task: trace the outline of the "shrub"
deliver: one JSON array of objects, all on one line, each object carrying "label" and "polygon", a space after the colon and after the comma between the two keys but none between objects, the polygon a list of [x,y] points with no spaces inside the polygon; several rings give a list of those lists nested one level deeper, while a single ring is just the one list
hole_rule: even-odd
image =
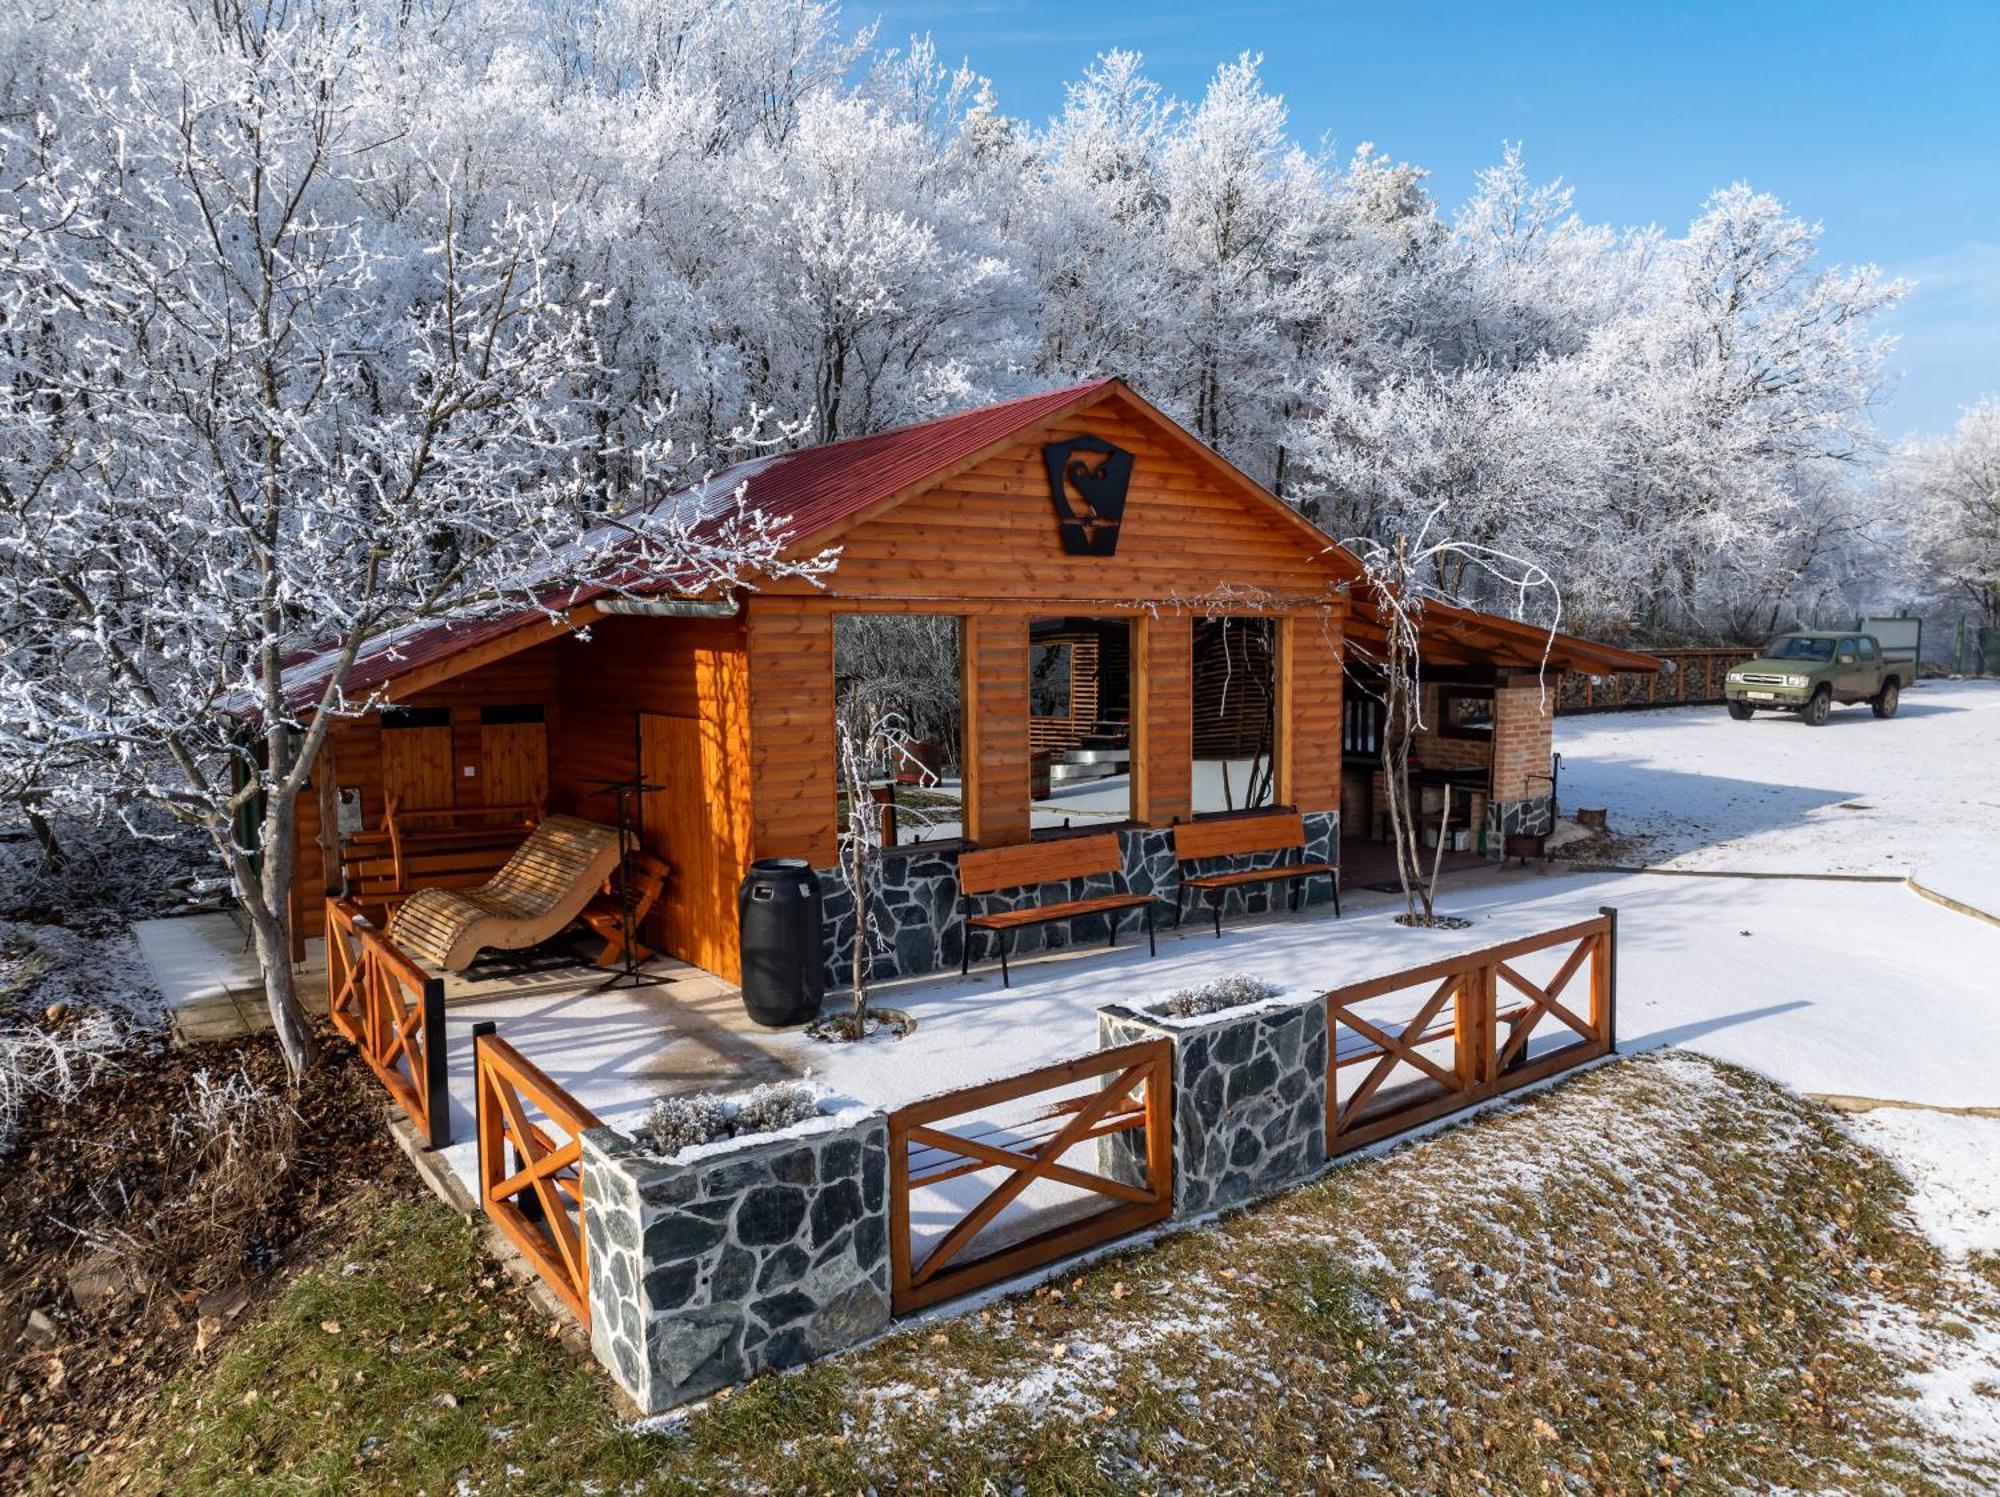
[{"label": "shrub", "polygon": [[660,1154],[671,1157],[686,1149],[726,1139],[780,1131],[817,1115],[820,1109],[815,1092],[802,1081],[770,1084],[733,1099],[701,1095],[658,1099],[636,1134],[639,1142]]},{"label": "shrub", "polygon": [[1266,1001],[1282,994],[1285,989],[1261,979],[1238,973],[1223,976],[1195,986],[1173,992],[1154,1006],[1154,1012],[1167,1017],[1191,1018]]},{"label": "shrub", "polygon": [[30,1027],[0,1030],[0,1159],[10,1151],[30,1100],[47,1098],[59,1105],[68,1103],[113,1066],[112,1056],[129,1042],[125,1028],[109,1015],[91,1014],[76,1022],[52,1028]]}]

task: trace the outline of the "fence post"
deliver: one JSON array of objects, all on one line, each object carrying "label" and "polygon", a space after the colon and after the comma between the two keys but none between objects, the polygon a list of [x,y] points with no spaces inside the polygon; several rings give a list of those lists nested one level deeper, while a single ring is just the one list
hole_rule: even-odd
[{"label": "fence post", "polygon": [[490,1162],[498,1152],[497,1120],[491,1118],[487,1100],[488,1086],[484,1061],[482,1041],[498,1032],[495,1021],[479,1021],[474,1024],[472,1034],[474,1069],[475,1134],[477,1157],[475,1176],[478,1183],[479,1205],[482,1211],[490,1211],[490,1184],[503,1176],[489,1173],[493,1166]]},{"label": "fence post", "polygon": [[1607,921],[1600,981],[1602,997],[1601,1022],[1606,1054],[1617,1053],[1616,1007],[1617,933],[1617,909],[1606,905],[1598,911]]},{"label": "fence post", "polygon": [[425,982],[421,997],[422,1010],[421,1023],[425,1074],[422,1081],[430,1150],[443,1149],[451,1143],[450,1109],[448,1082],[445,1000],[445,984],[443,978],[433,977]]}]

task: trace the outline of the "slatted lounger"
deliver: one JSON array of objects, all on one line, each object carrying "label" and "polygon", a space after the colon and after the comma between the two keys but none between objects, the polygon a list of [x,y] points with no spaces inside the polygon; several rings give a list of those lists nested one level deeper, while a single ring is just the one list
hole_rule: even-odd
[{"label": "slatted lounger", "polygon": [[515,950],[533,946],[557,934],[575,920],[619,863],[618,833],[613,827],[568,816],[552,816],[541,823],[487,884],[468,890],[422,889],[408,898],[390,920],[389,939],[413,958],[437,970],[463,971],[483,948]]}]

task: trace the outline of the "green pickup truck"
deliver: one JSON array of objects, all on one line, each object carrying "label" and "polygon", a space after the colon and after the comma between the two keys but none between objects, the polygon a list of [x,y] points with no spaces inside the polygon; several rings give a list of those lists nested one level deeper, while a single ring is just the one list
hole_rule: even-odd
[{"label": "green pickup truck", "polygon": [[1868,702],[1879,719],[1895,715],[1901,690],[1913,671],[1909,662],[1887,659],[1876,637],[1864,632],[1816,632],[1791,632],[1772,641],[1763,654],[1728,671],[1724,691],[1731,718],[1746,722],[1759,710],[1796,712],[1807,725],[1823,726],[1833,704]]}]

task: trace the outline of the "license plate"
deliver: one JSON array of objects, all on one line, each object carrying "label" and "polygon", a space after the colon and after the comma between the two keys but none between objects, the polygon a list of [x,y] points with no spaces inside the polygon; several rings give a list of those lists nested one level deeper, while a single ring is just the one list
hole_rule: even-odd
[{"label": "license plate", "polygon": [[1775,699],[1775,692],[1751,690],[1745,693],[1750,700],[1770,701]]}]

